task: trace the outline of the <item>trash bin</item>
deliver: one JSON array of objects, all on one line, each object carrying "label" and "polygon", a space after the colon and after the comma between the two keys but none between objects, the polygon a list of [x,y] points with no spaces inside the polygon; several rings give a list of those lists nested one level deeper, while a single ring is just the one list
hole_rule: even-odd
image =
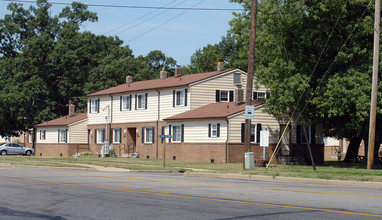
[{"label": "trash bin", "polygon": [[245,169],[254,169],[255,165],[254,164],[254,153],[252,152],[245,152]]}]

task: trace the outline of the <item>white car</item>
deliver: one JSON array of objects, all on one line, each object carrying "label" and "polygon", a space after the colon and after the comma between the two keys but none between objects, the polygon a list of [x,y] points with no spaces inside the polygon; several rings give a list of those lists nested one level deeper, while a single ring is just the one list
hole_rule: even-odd
[{"label": "white car", "polygon": [[27,155],[29,156],[34,154],[34,149],[32,148],[27,148],[22,146],[22,145],[15,143],[6,143],[0,146],[0,155],[4,156],[10,154],[14,154],[19,155],[17,154]]}]

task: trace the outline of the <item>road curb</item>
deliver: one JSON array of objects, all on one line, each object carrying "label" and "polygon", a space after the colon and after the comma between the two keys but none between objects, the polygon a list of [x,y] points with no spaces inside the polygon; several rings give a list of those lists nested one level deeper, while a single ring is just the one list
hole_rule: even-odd
[{"label": "road curb", "polygon": [[339,186],[344,187],[356,187],[367,188],[382,189],[382,183],[378,182],[354,181],[330,180],[321,179],[303,178],[290,177],[272,176],[251,175],[239,174],[229,174],[207,173],[200,173],[191,172],[183,174],[186,176],[195,177],[209,177],[213,178],[234,179],[244,180],[261,181],[275,182],[286,183],[311,184],[322,185]]}]

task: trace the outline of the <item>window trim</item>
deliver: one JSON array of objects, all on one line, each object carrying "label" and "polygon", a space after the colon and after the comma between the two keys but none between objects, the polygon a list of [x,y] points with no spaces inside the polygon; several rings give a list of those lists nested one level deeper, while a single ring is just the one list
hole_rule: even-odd
[{"label": "window trim", "polygon": [[[136,110],[142,110],[147,109],[147,93],[138,93],[140,94],[136,94]],[[139,98],[140,97],[144,97],[142,98],[143,102],[141,103],[140,103]],[[139,107],[139,105],[142,104],[145,106],[141,107],[143,106]]]},{"label": "window trim", "polygon": [[[103,144],[105,140],[105,129],[96,129],[96,144]],[[102,139],[103,139],[101,143],[99,140],[100,135],[99,132],[101,132],[102,132]]]},{"label": "window trim", "polygon": [[[171,141],[169,142],[180,143],[184,142],[184,124],[172,124],[168,126],[170,126],[170,135],[172,135]],[[179,141],[178,138],[174,135],[175,127],[178,129],[176,130],[180,129],[179,136]]]},{"label": "window trim", "polygon": [[89,113],[94,114],[99,113],[100,104],[100,100],[99,98],[97,99],[90,99],[89,104]]},{"label": "window trim", "polygon": [[[242,83],[242,78],[240,73],[233,73],[233,84],[236,85],[241,85]],[[239,82],[235,82],[235,76],[239,76]]]},{"label": "window trim", "polygon": [[[121,143],[121,128],[113,128],[113,140],[112,138],[113,142],[114,143]],[[116,139],[116,131],[120,132],[119,133],[119,137],[117,141],[116,141],[115,137]]]},{"label": "window trim", "polygon": [[[154,143],[154,128],[152,127],[144,127],[144,143],[150,144]],[[149,139],[149,140],[147,139],[148,137]],[[150,135],[151,133],[151,137]]]},{"label": "window trim", "polygon": [[[120,96],[120,111],[130,111],[131,109],[132,100],[131,102],[132,96],[130,95],[124,95]],[[127,102],[127,107],[126,105]]]},{"label": "window trim", "polygon": [[[220,123],[210,123],[208,126],[208,137],[212,138],[216,138],[220,137]],[[216,129],[216,133],[215,135],[213,134]],[[216,126],[216,128],[213,127]]]},{"label": "window trim", "polygon": [[[58,134],[59,132],[58,139],[58,143],[68,143],[68,129],[58,129]],[[62,138],[65,137],[65,138],[63,141]]]},{"label": "window trim", "polygon": [[[185,90],[183,89],[179,90],[174,90],[174,107],[181,107],[186,106],[186,96],[187,94]],[[178,101],[178,95],[179,97],[178,93],[180,93],[179,104],[177,103]],[[183,100],[181,100],[182,96],[183,93]]]},{"label": "window trim", "polygon": [[[229,90],[220,90],[220,102],[229,102],[230,98],[230,94]],[[225,93],[226,91],[227,95],[227,100],[222,100],[223,91]]]}]

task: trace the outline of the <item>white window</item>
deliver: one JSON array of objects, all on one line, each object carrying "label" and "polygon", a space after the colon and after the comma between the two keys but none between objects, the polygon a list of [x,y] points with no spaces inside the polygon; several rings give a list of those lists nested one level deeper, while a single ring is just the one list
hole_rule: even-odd
[{"label": "white window", "polygon": [[266,98],[266,93],[264,92],[258,92],[258,99],[262,99]]},{"label": "white window", "polygon": [[153,128],[146,128],[144,129],[145,135],[144,133],[145,140],[144,138],[144,143],[153,143]]},{"label": "white window", "polygon": [[185,90],[177,90],[179,91],[175,91],[175,106],[183,106],[187,105],[185,103]]},{"label": "white window", "polygon": [[97,131],[96,134],[97,138],[96,136],[96,142],[99,143],[103,143],[105,139],[105,130],[101,129],[102,130],[95,130]]},{"label": "white window", "polygon": [[120,143],[121,141],[121,128],[117,128],[113,129],[113,143]]},{"label": "white window", "polygon": [[236,85],[240,85],[241,83],[241,74],[239,73],[234,73],[233,75],[234,79],[233,77],[233,83]]},{"label": "white window", "polygon": [[172,141],[175,142],[181,142],[182,140],[182,127],[179,125],[175,126],[173,126],[172,129]]},{"label": "white window", "polygon": [[121,106],[121,110],[131,110],[131,96],[129,95],[127,96],[122,96],[121,101],[122,101]]},{"label": "white window", "polygon": [[[302,144],[306,144],[307,143],[306,139],[308,139],[310,145],[311,141],[311,126],[301,126],[301,142]],[[305,134],[304,127],[306,130],[306,135]],[[305,136],[307,135],[307,137]]]},{"label": "white window", "polygon": [[59,143],[67,143],[67,129],[59,129]]},{"label": "white window", "polygon": [[90,113],[99,113],[99,99],[91,99],[90,102]]},{"label": "white window", "polygon": [[146,94],[138,94],[137,97],[137,109],[146,109]]},{"label": "white window", "polygon": [[225,91],[221,90],[220,93],[220,102],[228,102],[229,100],[229,91]]},{"label": "white window", "polygon": [[220,137],[220,123],[216,123],[214,124],[209,124],[209,129],[208,127],[209,132],[208,136],[211,137]]},{"label": "white window", "polygon": [[45,140],[46,138],[46,130],[40,130],[40,140]]}]

